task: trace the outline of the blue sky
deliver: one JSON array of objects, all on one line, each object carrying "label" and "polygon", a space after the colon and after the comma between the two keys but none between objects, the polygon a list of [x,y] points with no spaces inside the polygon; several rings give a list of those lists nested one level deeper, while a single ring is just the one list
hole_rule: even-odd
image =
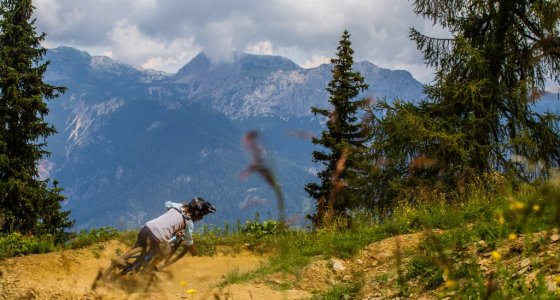
[{"label": "blue sky", "polygon": [[432,77],[432,70],[426,69],[421,54],[408,36],[409,28],[413,26],[423,32],[438,36],[446,36],[442,31],[432,27],[431,23],[414,14],[411,1],[399,0],[182,0],[35,0],[34,4],[37,29],[47,34],[45,46],[51,48],[63,45],[74,47],[94,55],[105,55],[126,63],[174,73],[202,50],[216,63],[231,60],[233,51],[285,56],[303,67],[313,67],[326,62],[335,55],[339,39],[344,29],[350,30],[356,61],[367,60],[379,66],[392,69],[407,69],[421,82],[428,83]]}]

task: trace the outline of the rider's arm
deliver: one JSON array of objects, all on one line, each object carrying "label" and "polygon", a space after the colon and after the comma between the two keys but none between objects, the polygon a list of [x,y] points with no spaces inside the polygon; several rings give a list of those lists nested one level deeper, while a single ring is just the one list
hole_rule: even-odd
[{"label": "rider's arm", "polygon": [[193,223],[191,220],[190,222],[186,222],[186,227],[184,231],[184,240],[186,244],[186,245],[190,246],[194,244],[193,239],[192,237],[194,229]]},{"label": "rider's arm", "polygon": [[192,236],[194,229],[193,222],[191,221],[192,222],[187,222],[187,227],[184,232],[185,232],[185,234],[184,238],[186,245],[187,243],[188,250],[193,256],[197,255],[197,251],[198,252],[194,244]]}]

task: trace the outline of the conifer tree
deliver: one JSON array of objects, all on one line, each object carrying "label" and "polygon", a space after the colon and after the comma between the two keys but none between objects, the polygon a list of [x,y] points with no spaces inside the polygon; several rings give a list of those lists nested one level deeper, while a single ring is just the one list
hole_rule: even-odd
[{"label": "conifer tree", "polygon": [[[424,184],[461,192],[465,185],[488,173],[497,172],[507,174],[512,178],[528,180],[536,176],[545,175],[560,164],[560,138],[558,128],[558,114],[537,114],[531,106],[543,93],[546,80],[551,79],[558,82],[560,78],[560,2],[541,0],[530,1],[518,0],[478,1],[456,0],[415,0],[414,5],[416,13],[449,30],[451,38],[432,38],[412,29],[410,35],[424,55],[427,64],[436,70],[435,81],[424,89],[428,99],[417,105],[399,102],[392,104],[380,102],[377,108],[384,112],[384,117],[375,124],[373,148],[377,159],[385,158],[384,173],[384,188],[400,183],[412,187]],[[529,161],[541,167],[533,170],[527,168]]]},{"label": "conifer tree", "polygon": [[349,31],[345,30],[342,35],[337,49],[336,58],[330,59],[333,65],[332,74],[332,79],[329,83],[327,89],[330,95],[329,99],[332,109],[324,109],[313,107],[311,112],[326,118],[326,129],[321,133],[321,137],[312,139],[313,144],[321,146],[321,150],[313,151],[313,160],[322,164],[324,168],[317,175],[321,183],[310,183],[306,185],[305,190],[316,202],[316,213],[312,218],[315,224],[320,225],[324,220],[329,210],[335,214],[340,214],[351,205],[351,201],[344,191],[339,192],[344,185],[344,181],[351,169],[353,163],[350,155],[354,149],[364,147],[365,137],[362,124],[359,119],[358,113],[367,103],[366,99],[356,100],[359,93],[367,89],[368,85],[364,83],[364,78],[360,73],[353,70],[353,50],[351,46]]},{"label": "conifer tree", "polygon": [[[435,84],[427,88],[427,93],[437,105],[430,109],[440,117],[450,113],[457,118],[456,126],[465,137],[469,155],[466,163],[478,173],[493,170],[511,172],[523,177],[521,166],[515,160],[511,160],[511,155],[520,155],[532,161],[544,163],[543,173],[560,163],[560,140],[557,129],[557,115],[539,115],[531,109],[531,104],[538,100],[544,89],[545,80],[550,79],[558,81],[560,68],[560,2],[543,0],[533,1],[434,1],[416,0],[416,12],[450,29],[455,37],[447,50],[445,41],[427,37],[412,29],[411,35],[425,55],[427,62],[438,70]],[[450,11],[446,16],[435,11]]]},{"label": "conifer tree", "polygon": [[46,35],[37,33],[32,15],[34,9],[31,0],[0,0],[0,213],[1,229],[3,233],[17,232],[37,234],[49,233],[59,240],[65,239],[64,229],[72,226],[73,222],[68,219],[69,212],[61,212],[61,203],[65,198],[60,194],[61,190],[54,181],[54,187],[49,187],[49,180],[38,179],[38,163],[49,154],[45,149],[47,137],[55,133],[55,128],[43,120],[49,111],[45,101],[56,97],[65,89],[47,84],[42,80],[48,64],[41,60],[47,50],[40,45]]}]

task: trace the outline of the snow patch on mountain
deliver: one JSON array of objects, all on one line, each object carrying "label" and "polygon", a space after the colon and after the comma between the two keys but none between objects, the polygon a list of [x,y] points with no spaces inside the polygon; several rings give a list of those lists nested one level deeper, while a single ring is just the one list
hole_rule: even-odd
[{"label": "snow patch on mountain", "polygon": [[122,178],[124,171],[123,167],[120,164],[115,171],[114,180],[114,181],[118,181]]},{"label": "snow patch on mountain", "polygon": [[168,73],[163,71],[154,70],[150,69],[146,69],[140,66],[133,66],[133,68],[140,72],[143,75],[140,77],[140,81],[144,83],[153,83],[151,82],[162,80],[173,75],[173,74]]},{"label": "snow patch on mountain", "polygon": [[242,210],[246,210],[257,206],[261,206],[267,204],[268,202],[267,198],[263,198],[256,196],[247,196],[244,200],[239,203],[238,207]]},{"label": "snow patch on mountain", "polygon": [[177,110],[181,109],[183,105],[181,102],[172,100],[164,100],[160,103],[168,110]]},{"label": "snow patch on mountain", "polygon": [[184,175],[183,174],[173,179],[172,185],[177,186],[185,186],[183,185],[190,183],[192,179],[190,176]]},{"label": "snow patch on mountain", "polygon": [[243,106],[237,116],[240,117],[267,116],[273,115],[277,112],[284,112],[290,115],[298,115],[301,108],[294,101],[293,94],[297,87],[304,84],[307,80],[306,75],[301,71],[284,71],[280,70],[273,73],[266,79],[264,83],[259,86],[250,93],[243,97]]},{"label": "snow patch on mountain", "polygon": [[324,67],[319,67],[314,69],[307,69],[291,71],[277,71],[273,73],[252,91],[243,97],[243,102],[242,109],[233,115],[227,115],[235,119],[251,117],[270,116],[274,116],[282,118],[295,117],[312,117],[311,106],[327,106],[328,96],[326,90],[329,78],[329,71],[325,72]]},{"label": "snow patch on mountain", "polygon": [[210,154],[210,150],[209,150],[205,148],[201,150],[199,154],[200,156],[200,158],[205,158]]},{"label": "snow patch on mountain", "polygon": [[127,66],[127,65],[118,62],[105,56],[92,56],[90,62],[90,66],[94,69],[103,69],[110,70],[116,68],[114,67]]},{"label": "snow patch on mountain", "polygon": [[[78,147],[82,147],[93,141],[88,137],[95,131],[101,127],[100,121],[106,116],[108,117],[125,103],[123,99],[117,98],[113,98],[108,101],[97,103],[93,105],[88,105],[85,100],[80,99],[74,102],[74,107],[70,113],[67,121],[67,125],[65,131],[69,132],[66,145],[66,150],[65,152],[67,156],[75,149]],[[93,126],[96,121],[99,126]],[[75,99],[74,95],[71,99]]]},{"label": "snow patch on mountain", "polygon": [[150,132],[154,130],[160,126],[161,122],[157,121],[155,121],[151,123],[146,129],[146,131]]}]

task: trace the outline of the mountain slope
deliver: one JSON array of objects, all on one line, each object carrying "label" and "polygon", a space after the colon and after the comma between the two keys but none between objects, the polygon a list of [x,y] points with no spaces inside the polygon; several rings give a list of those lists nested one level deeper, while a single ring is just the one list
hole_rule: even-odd
[{"label": "mountain slope", "polygon": [[[251,130],[258,130],[271,167],[277,176],[285,194],[287,214],[302,223],[305,215],[313,211],[313,203],[303,191],[303,186],[313,180],[318,166],[312,163],[311,153],[314,149],[308,137],[321,132],[323,120],[315,118],[310,111],[311,106],[329,108],[328,94],[325,89],[332,76],[330,64],[305,70],[284,57],[241,54],[231,63],[213,64],[202,52],[175,74],[170,74],[133,67],[104,57],[96,57],[72,48],[61,47],[49,50],[46,59],[51,61],[45,79],[49,83],[68,87],[65,94],[49,103],[50,111],[47,120],[55,125],[59,133],[48,140],[51,156],[40,165],[40,176],[57,178],[69,199],[63,209],[71,209],[78,228],[97,226],[137,227],[161,212],[163,203],[168,200],[185,201],[196,194],[205,197],[218,206],[219,213],[208,218],[216,224],[251,218],[258,212],[265,218],[275,218],[277,214],[274,195],[264,181],[254,175],[242,181],[238,176],[251,161],[241,143],[243,134]],[[371,87],[360,96],[415,101],[422,97],[422,85],[407,72],[382,69],[369,62],[357,62],[354,68],[361,72]],[[558,110],[556,95],[547,95],[535,104],[538,111]]]},{"label": "mountain slope", "polygon": [[[50,111],[47,120],[55,125],[59,133],[48,140],[51,156],[41,164],[41,175],[58,179],[68,198],[63,208],[72,210],[78,228],[103,226],[136,227],[159,214],[166,200],[185,201],[195,195],[203,196],[218,206],[218,212],[207,220],[215,224],[253,218],[257,211],[264,218],[276,218],[276,200],[271,190],[262,179],[252,175],[242,181],[238,176],[250,162],[241,142],[243,135],[250,130],[258,130],[271,167],[276,173],[286,197],[287,215],[300,222],[313,210],[313,202],[306,197],[303,186],[314,179],[315,166],[311,159],[312,145],[308,139],[296,138],[320,132],[322,122],[311,114],[310,106],[328,107],[328,94],[325,89],[331,77],[329,64],[308,70],[301,68],[288,59],[276,56],[240,55],[231,63],[214,64],[202,53],[173,75],[134,67],[103,57],[96,57],[72,48],[62,47],[49,50],[46,59],[52,61],[44,78],[49,83],[68,87],[65,94],[49,103]],[[422,85],[407,72],[382,69],[368,62],[356,63],[356,68],[365,75],[371,88],[363,96],[402,98],[414,101],[422,97]]]}]

